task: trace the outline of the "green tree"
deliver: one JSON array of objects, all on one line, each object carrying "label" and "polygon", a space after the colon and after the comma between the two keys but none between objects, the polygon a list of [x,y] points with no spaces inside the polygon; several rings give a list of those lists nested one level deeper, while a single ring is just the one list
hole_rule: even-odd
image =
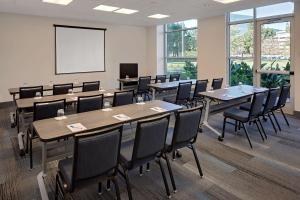
[{"label": "green tree", "polygon": [[187,79],[188,76],[191,79],[197,79],[197,65],[192,63],[191,61],[185,61],[184,72],[184,73]]}]

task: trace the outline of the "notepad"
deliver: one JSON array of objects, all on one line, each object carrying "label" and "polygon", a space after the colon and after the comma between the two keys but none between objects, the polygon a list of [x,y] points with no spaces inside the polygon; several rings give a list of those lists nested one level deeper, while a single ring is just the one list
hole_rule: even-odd
[{"label": "notepad", "polygon": [[68,93],[67,95],[71,96],[75,94],[73,93]]},{"label": "notepad", "polygon": [[102,89],[98,90],[101,92],[105,92],[107,90]]},{"label": "notepad", "polygon": [[106,108],[104,109],[101,110],[107,112],[109,111],[112,111],[114,109],[108,108]]},{"label": "notepad", "polygon": [[163,108],[159,107],[152,107],[154,108],[150,108],[150,109],[155,111],[158,112],[166,112],[167,110]]},{"label": "notepad", "polygon": [[111,93],[105,93],[104,96],[113,96],[113,94]]},{"label": "notepad", "polygon": [[68,118],[65,116],[61,116],[59,117],[55,117],[55,121],[56,120],[58,121],[63,120]]},{"label": "notepad", "polygon": [[76,124],[71,124],[66,126],[73,132],[78,132],[88,129],[80,123],[74,123]]},{"label": "notepad", "polygon": [[135,104],[139,105],[144,105],[146,103],[144,102],[140,102]]},{"label": "notepad", "polygon": [[210,90],[206,92],[213,93],[215,92],[213,90]]},{"label": "notepad", "polygon": [[42,99],[42,97],[34,97],[35,100]]},{"label": "notepad", "polygon": [[113,117],[121,121],[124,121],[132,119],[128,116],[124,114],[117,114],[119,115],[114,115]]}]

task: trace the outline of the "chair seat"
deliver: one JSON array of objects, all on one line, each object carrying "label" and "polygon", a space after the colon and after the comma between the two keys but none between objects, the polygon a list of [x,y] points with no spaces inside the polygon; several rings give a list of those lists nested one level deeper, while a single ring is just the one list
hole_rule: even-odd
[{"label": "chair seat", "polygon": [[63,177],[63,181],[64,179],[66,186],[67,184],[67,190],[71,188],[72,184],[72,175],[73,167],[72,169],[73,159],[71,158],[66,158],[68,159],[60,160],[58,164],[58,168],[60,172]]},{"label": "chair seat", "polygon": [[241,110],[250,111],[251,107],[251,103],[250,102],[248,103],[242,104],[240,107]]},{"label": "chair seat", "polygon": [[225,109],[224,116],[224,117],[229,118],[243,122],[247,122],[248,120],[249,112],[247,111],[236,108],[231,108],[226,110]]}]

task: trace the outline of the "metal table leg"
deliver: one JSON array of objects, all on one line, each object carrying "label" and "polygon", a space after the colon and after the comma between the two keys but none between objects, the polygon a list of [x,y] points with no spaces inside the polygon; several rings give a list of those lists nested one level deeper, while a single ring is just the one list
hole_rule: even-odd
[{"label": "metal table leg", "polygon": [[155,95],[156,93],[155,88],[152,88],[152,100],[155,100]]},{"label": "metal table leg", "polygon": [[44,178],[46,177],[47,169],[47,143],[45,142],[41,142],[42,144],[42,170],[37,176],[37,180],[41,196],[42,200],[49,200],[48,194],[46,188]]}]

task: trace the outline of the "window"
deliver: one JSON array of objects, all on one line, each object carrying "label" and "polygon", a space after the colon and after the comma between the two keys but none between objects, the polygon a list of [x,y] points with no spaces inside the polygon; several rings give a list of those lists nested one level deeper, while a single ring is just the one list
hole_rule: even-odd
[{"label": "window", "polygon": [[255,79],[257,84],[266,87],[276,87],[289,80],[289,75],[282,74],[282,71],[290,71],[291,40],[290,42],[291,24],[290,18],[293,14],[294,10],[294,4],[290,2],[276,4],[250,9],[232,12],[228,14],[228,51],[229,75],[230,85],[236,85],[241,82],[250,85],[254,83],[255,68],[260,72],[256,75],[260,78]]},{"label": "window", "polygon": [[165,25],[165,73],[168,75],[174,73],[180,73],[182,79],[186,79],[190,78],[192,79],[197,78],[197,20],[189,20],[187,21],[177,22]]}]

